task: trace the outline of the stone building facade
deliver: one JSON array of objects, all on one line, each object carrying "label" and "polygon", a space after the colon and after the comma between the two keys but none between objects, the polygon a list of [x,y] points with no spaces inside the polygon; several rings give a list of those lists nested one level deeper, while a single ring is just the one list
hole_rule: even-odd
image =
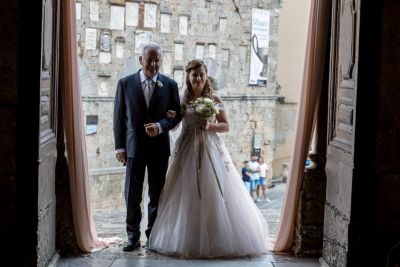
[{"label": "stone building facade", "polygon": [[[270,168],[269,176],[282,176],[282,168],[274,166],[275,152],[278,147],[292,141],[287,139],[289,135],[293,135],[294,122],[297,104],[292,102],[285,104],[277,77],[279,16],[283,1],[277,0],[247,0],[243,1],[213,0],[185,1],[169,0],[159,1],[91,0],[77,0],[76,16],[77,15],[78,50],[86,140],[93,199],[95,208],[120,206],[123,188],[124,170],[115,159],[112,126],[113,105],[115,88],[118,79],[141,68],[138,62],[141,42],[154,41],[160,43],[164,50],[164,60],[161,72],[177,80],[181,93],[183,93],[185,79],[184,68],[187,62],[194,58],[202,58],[208,66],[208,71],[216,92],[224,101],[230,125],[230,132],[221,134],[238,169],[242,167],[242,161],[249,159],[254,150],[260,150]],[[252,26],[252,13],[254,8],[269,11],[269,31],[267,71],[267,82],[253,85],[249,84],[251,57],[251,50],[255,48],[251,38]]]}]

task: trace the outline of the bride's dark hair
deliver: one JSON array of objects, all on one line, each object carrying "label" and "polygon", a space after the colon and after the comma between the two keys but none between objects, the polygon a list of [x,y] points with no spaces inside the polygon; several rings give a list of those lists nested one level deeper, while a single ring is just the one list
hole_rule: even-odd
[{"label": "bride's dark hair", "polygon": [[[189,102],[194,100],[194,94],[192,86],[190,82],[189,75],[192,70],[199,68],[203,66],[207,75],[207,67],[202,60],[196,59],[191,61],[190,61],[186,67],[185,66],[186,76],[186,87],[183,98],[182,113],[182,115],[185,115],[187,109],[189,104]],[[211,98],[213,94],[213,90],[211,86],[211,83],[207,76],[207,79],[202,92],[202,97],[206,97]]]}]

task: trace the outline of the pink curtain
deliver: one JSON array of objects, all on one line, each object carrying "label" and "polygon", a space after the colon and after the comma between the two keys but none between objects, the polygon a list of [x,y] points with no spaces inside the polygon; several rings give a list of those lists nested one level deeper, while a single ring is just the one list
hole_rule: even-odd
[{"label": "pink curtain", "polygon": [[60,83],[62,102],[64,127],[65,133],[68,158],[68,163],[71,193],[71,197],[75,234],[79,248],[85,252],[89,252],[100,249],[107,245],[104,241],[98,239],[92,216],[90,202],[90,194],[85,137],[82,127],[83,123],[77,59],[77,47],[75,18],[75,1],[69,0],[61,0],[61,8],[60,71]]},{"label": "pink curtain", "polygon": [[284,198],[284,204],[281,213],[277,236],[272,251],[277,252],[281,252],[290,251],[293,244],[300,189],[304,172],[305,163],[312,135],[313,126],[316,121],[319,103],[320,93],[322,88],[323,74],[324,66],[326,62],[326,51],[328,45],[329,23],[331,8],[331,0],[312,0],[309,24],[306,53],[301,96],[298,109],[296,127],[296,138],[291,158],[288,180]]}]

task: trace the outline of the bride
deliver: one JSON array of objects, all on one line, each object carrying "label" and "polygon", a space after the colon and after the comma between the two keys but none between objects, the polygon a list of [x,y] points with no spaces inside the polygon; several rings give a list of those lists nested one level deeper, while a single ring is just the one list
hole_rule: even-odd
[{"label": "bride", "polygon": [[[226,115],[220,98],[214,94],[207,76],[207,69],[202,60],[191,60],[186,67],[186,81],[187,87],[183,99],[183,121],[181,133],[177,140],[163,190],[160,198],[157,217],[149,238],[149,248],[163,254],[188,258],[234,257],[266,254],[266,223],[243,184],[241,177],[231,159],[229,153],[217,132],[227,132],[229,128]],[[219,111],[214,120],[199,118],[194,109],[193,104],[199,97],[211,98],[219,107]]]}]

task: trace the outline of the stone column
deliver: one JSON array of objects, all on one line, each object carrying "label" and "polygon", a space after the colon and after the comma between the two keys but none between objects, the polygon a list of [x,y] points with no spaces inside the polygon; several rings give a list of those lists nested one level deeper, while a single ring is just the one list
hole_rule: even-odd
[{"label": "stone column", "polygon": [[324,210],[325,204],[326,176],[325,170],[326,156],[319,154],[310,154],[309,157],[312,162],[309,168],[305,170],[303,178],[297,217],[297,222],[295,232],[295,241],[293,250],[296,257],[317,257],[322,255],[323,241]]}]

